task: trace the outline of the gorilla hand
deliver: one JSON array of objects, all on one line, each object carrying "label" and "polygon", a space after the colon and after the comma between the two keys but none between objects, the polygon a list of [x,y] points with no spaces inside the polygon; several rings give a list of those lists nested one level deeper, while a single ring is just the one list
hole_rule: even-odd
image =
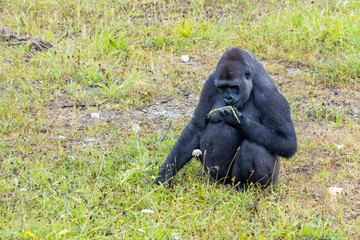
[{"label": "gorilla hand", "polygon": [[242,118],[243,120],[243,114],[235,107],[231,107],[233,108],[227,108],[221,109],[219,110],[219,114],[224,123],[233,127],[239,126]]}]

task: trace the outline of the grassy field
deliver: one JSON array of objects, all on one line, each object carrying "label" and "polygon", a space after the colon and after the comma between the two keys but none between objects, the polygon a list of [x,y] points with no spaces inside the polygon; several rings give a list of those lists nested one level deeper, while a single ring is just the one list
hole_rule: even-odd
[{"label": "grassy field", "polygon": [[[0,239],[360,239],[360,1],[261,0],[215,1],[196,0],[184,1],[137,0],[133,1],[97,0],[58,1],[42,0],[0,0],[0,62]],[[221,54],[230,47],[240,47],[249,51],[262,61],[278,88],[290,103],[299,145],[297,154],[292,159],[283,159],[279,183],[264,190],[253,188],[246,192],[235,191],[231,186],[223,186],[200,174],[201,165],[194,159],[176,175],[171,190],[154,184],[159,166],[165,159],[180,133],[189,120],[204,82],[214,69]],[[18,45],[19,39],[9,37],[9,31],[30,38],[40,37],[54,46],[48,51],[33,51],[26,41]],[[330,194],[329,187],[343,188],[342,192],[334,195]],[[187,54],[191,60],[185,62],[180,59]]]}]

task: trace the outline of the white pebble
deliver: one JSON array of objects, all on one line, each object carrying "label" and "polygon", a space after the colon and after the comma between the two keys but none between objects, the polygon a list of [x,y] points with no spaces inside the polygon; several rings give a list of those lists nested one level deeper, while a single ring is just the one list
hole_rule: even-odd
[{"label": "white pebble", "polygon": [[22,188],[21,187],[20,192],[24,192],[28,190],[26,188]]},{"label": "white pebble", "polygon": [[329,187],[329,189],[328,189],[330,194],[332,195],[336,195],[339,194],[343,191],[343,188],[339,187]]},{"label": "white pebble", "polygon": [[65,139],[65,136],[58,136],[58,140],[61,140]]},{"label": "white pebble", "polygon": [[181,57],[181,61],[184,62],[188,62],[190,59],[188,55],[184,55],[182,56]]},{"label": "white pebble", "polygon": [[132,126],[132,130],[136,133],[140,131],[141,127],[137,124],[133,124]]},{"label": "white pebble", "polygon": [[154,211],[149,209],[142,209],[141,212],[144,213],[154,213]]},{"label": "white pebble", "polygon": [[338,144],[336,146],[337,149],[341,149],[344,148],[344,145]]},{"label": "white pebble", "polygon": [[99,119],[100,117],[100,113],[92,113],[91,116],[93,118]]}]

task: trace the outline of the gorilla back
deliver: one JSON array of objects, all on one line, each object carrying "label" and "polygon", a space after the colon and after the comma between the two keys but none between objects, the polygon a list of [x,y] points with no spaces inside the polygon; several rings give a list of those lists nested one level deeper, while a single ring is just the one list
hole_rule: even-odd
[{"label": "gorilla back", "polygon": [[[279,156],[290,158],[297,151],[297,142],[294,127],[290,115],[290,108],[286,99],[279,93],[271,79],[259,61],[247,52],[236,48],[232,48],[224,53],[220,59],[215,71],[204,84],[199,103],[190,122],[183,131],[177,142],[161,167],[157,183],[165,183],[170,184],[172,178],[192,157],[193,149],[200,149],[203,154],[200,158],[201,162],[215,180],[219,180],[225,183],[232,182],[242,187],[252,183],[266,186],[277,180],[280,165]],[[208,115],[209,111],[214,113]]]}]

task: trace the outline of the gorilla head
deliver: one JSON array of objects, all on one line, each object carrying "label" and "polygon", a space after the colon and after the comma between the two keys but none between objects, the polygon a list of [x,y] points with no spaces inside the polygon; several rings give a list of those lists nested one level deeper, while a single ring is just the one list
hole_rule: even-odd
[{"label": "gorilla head", "polygon": [[233,106],[239,109],[241,109],[248,100],[253,87],[252,74],[252,70],[249,64],[247,64],[247,61],[253,61],[252,56],[248,53],[239,49],[232,49],[235,51],[227,51],[220,59],[215,72],[215,86],[218,88],[222,95],[225,103],[228,106]]}]

